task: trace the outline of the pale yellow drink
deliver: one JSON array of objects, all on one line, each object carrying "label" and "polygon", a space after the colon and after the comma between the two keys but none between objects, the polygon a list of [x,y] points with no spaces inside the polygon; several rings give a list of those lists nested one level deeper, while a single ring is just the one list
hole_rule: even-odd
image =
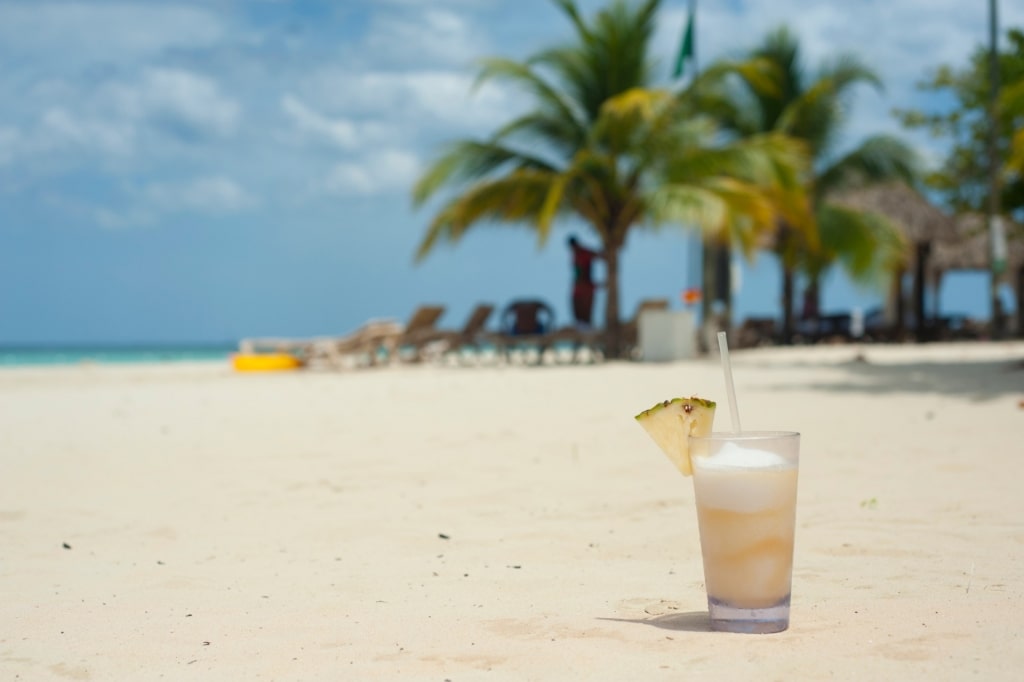
[{"label": "pale yellow drink", "polygon": [[773,471],[701,471],[699,465],[695,468],[694,481],[707,592],[712,599],[742,608],[765,608],[779,603],[789,596],[791,583],[797,474],[796,469]]},{"label": "pale yellow drink", "polygon": [[726,436],[703,439],[692,451],[693,476],[706,587],[713,628],[744,632],[772,632],[788,627],[797,490],[797,435],[743,434],[739,443]]}]

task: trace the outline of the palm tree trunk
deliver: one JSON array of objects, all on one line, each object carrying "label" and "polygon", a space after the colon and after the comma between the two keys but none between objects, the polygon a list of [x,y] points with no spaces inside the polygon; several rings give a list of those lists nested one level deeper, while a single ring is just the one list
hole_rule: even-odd
[{"label": "palm tree trunk", "polygon": [[818,274],[812,276],[808,285],[810,293],[810,299],[812,310],[816,311],[820,320],[821,314],[821,301],[820,278]]},{"label": "palm tree trunk", "polygon": [[779,260],[782,271],[782,318],[781,343],[788,345],[792,344],[795,331],[794,306],[795,284],[796,271],[788,258],[792,237],[792,233],[787,223],[781,218],[778,222],[777,237],[774,251]]},{"label": "palm tree trunk", "polygon": [[713,245],[705,237],[701,243],[701,329],[698,341],[700,352],[704,353],[709,352],[709,340],[711,333],[712,314],[715,284],[714,273],[715,260],[713,254]]},{"label": "palm tree trunk", "polygon": [[893,273],[891,296],[893,312],[894,317],[892,331],[892,340],[897,341],[902,341],[905,331],[905,299],[903,291],[903,281],[905,273],[904,268],[900,267]]},{"label": "palm tree trunk", "polygon": [[1024,338],[1024,264],[1017,270],[1016,281],[1016,290],[1015,303],[1017,315],[1017,334],[1018,338]]},{"label": "palm tree trunk", "polygon": [[915,269],[913,285],[913,296],[915,327],[915,338],[918,343],[930,340],[930,331],[925,309],[925,281],[926,265],[930,252],[930,244],[926,242],[916,244],[915,259]]},{"label": "palm tree trunk", "polygon": [[784,263],[782,265],[782,322],[781,339],[782,343],[787,345],[792,344],[795,324],[794,315],[795,270]]},{"label": "palm tree trunk", "polygon": [[622,347],[619,296],[619,247],[614,245],[605,245],[606,287],[605,313],[606,343],[605,353],[608,358],[620,358],[623,351]]},{"label": "palm tree trunk", "polygon": [[733,300],[732,255],[731,247],[727,242],[716,246],[716,268],[719,300],[722,302],[721,323],[722,330],[730,332],[732,327]]},{"label": "palm tree trunk", "polygon": [[714,337],[717,332],[730,329],[732,310],[731,274],[731,250],[728,244],[705,240],[702,250],[702,316],[701,351],[706,352],[715,347]]}]

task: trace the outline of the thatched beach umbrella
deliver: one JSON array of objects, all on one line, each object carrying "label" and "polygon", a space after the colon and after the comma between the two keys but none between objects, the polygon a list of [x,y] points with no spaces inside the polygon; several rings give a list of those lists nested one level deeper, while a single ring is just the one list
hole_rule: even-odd
[{"label": "thatched beach umbrella", "polygon": [[901,231],[909,243],[924,243],[940,239],[951,239],[957,236],[956,226],[952,218],[926,199],[921,193],[902,182],[893,182],[844,191],[830,198],[830,202],[863,211],[869,211],[883,215],[895,224]]},{"label": "thatched beach umbrella", "polygon": [[885,217],[900,230],[907,244],[907,250],[904,261],[894,273],[890,301],[895,314],[895,326],[897,334],[902,334],[905,312],[902,285],[904,275],[909,270],[914,271],[914,295],[915,318],[919,339],[925,318],[924,303],[925,276],[929,257],[935,244],[941,240],[954,240],[957,235],[956,227],[951,217],[932,204],[919,192],[902,182],[893,182],[845,191],[830,198],[830,202],[856,210],[876,213]]},{"label": "thatched beach umbrella", "polygon": [[[929,275],[938,287],[942,277],[946,272],[967,270],[989,271],[991,267],[991,242],[986,215],[978,213],[963,213],[954,217],[955,236],[951,239],[944,239],[936,243],[929,266]],[[1004,277],[1014,284],[1018,324],[1018,332],[1024,330],[1024,311],[1021,304],[1024,299],[1024,226],[1004,219],[1007,237],[1007,260]]]},{"label": "thatched beach umbrella", "polygon": [[[978,213],[965,213],[954,216],[955,235],[951,238],[942,240],[936,243],[930,264],[929,272],[941,276],[944,272],[960,270],[989,270],[991,266],[991,258],[990,235],[985,215]],[[1024,227],[1011,222],[1003,222],[1007,225],[1008,245],[1007,272],[1016,272],[1024,263],[1024,238],[1014,238],[1015,234],[1024,235]]]}]

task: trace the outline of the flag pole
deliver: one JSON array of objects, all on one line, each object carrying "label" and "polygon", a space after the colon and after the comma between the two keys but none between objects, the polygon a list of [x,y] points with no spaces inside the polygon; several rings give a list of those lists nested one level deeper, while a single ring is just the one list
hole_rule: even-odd
[{"label": "flag pole", "polygon": [[[704,235],[698,231],[691,235],[687,248],[688,253],[687,274],[687,291],[684,295],[684,301],[689,298],[693,289],[698,288],[700,293],[701,328],[703,333],[699,334],[698,345],[704,353],[710,350],[712,337],[717,330],[717,325],[712,325],[713,320],[712,315],[713,307],[720,295],[720,280],[722,273],[721,261],[728,258],[728,250],[716,245],[705,244]],[[674,68],[673,76],[678,79],[688,72],[690,87],[694,85],[699,75],[699,68],[696,50],[696,22],[697,0],[689,0],[685,26]]]},{"label": "flag pole", "polygon": [[987,205],[989,236],[991,318],[991,333],[993,338],[1002,338],[1002,308],[999,296],[999,281],[1002,269],[1005,265],[1005,239],[1000,218],[1000,183],[999,172],[997,103],[1000,87],[1000,79],[998,49],[998,25],[997,0],[989,0],[989,56],[988,152],[989,195]]},{"label": "flag pole", "polygon": [[[706,318],[705,300],[707,291],[701,280],[702,264],[704,256],[703,239],[699,231],[693,231],[688,234],[686,244],[686,281],[683,299],[685,305],[690,306],[697,304],[701,310],[702,318]],[[696,0],[689,0],[687,12],[682,35],[672,74],[675,79],[680,79],[688,70],[690,86],[695,80],[698,72],[695,50],[695,32]],[[694,292],[700,292],[700,298],[694,298]],[[688,61],[690,69],[686,69]]]}]

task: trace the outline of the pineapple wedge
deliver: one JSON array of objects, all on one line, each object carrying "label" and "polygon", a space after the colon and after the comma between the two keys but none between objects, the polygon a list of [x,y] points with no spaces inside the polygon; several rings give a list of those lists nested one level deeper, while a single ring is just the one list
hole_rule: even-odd
[{"label": "pineapple wedge", "polygon": [[692,472],[689,450],[688,436],[693,435],[703,436],[711,434],[716,404],[715,402],[695,397],[689,398],[677,398],[659,403],[635,416],[638,422],[684,476],[690,476]]}]

